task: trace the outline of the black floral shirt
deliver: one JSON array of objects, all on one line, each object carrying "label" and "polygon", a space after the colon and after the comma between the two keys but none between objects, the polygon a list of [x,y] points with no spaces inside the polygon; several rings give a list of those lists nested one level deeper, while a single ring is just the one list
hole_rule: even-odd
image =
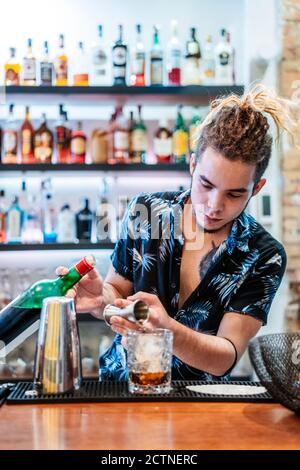
[{"label": "black floral shirt", "polygon": [[[190,191],[174,192],[140,194],[132,200],[124,217],[121,234],[111,257],[113,266],[118,273],[133,283],[134,292],[143,291],[157,295],[170,316],[191,329],[216,336],[221,321],[226,311],[242,315],[249,315],[266,324],[272,301],[281,282],[286,266],[286,256],[283,246],[277,241],[251,216],[244,212],[234,221],[230,235],[218,248],[208,270],[198,286],[180,308],[178,308],[180,280],[180,269],[184,240],[181,230],[180,215],[185,202],[190,195]],[[127,380],[126,359],[126,352],[121,344],[121,336],[117,334],[112,344],[100,358],[100,380]],[[173,355],[172,374],[173,380],[216,380],[220,379],[186,364]]]}]

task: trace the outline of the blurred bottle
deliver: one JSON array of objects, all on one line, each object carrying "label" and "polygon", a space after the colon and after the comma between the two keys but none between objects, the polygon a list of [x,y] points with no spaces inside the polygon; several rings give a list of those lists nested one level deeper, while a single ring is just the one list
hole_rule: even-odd
[{"label": "blurred bottle", "polygon": [[15,196],[7,214],[7,243],[21,243],[21,239],[23,220],[23,212],[19,204],[19,197]]},{"label": "blurred bottle", "polygon": [[2,188],[0,191],[0,244],[6,243],[7,239],[7,209],[5,201],[5,192]]},{"label": "blurred bottle", "polygon": [[85,133],[82,129],[82,122],[78,120],[77,126],[77,130],[72,131],[71,138],[71,163],[78,164],[84,164],[85,162],[86,156],[87,142],[87,138]]},{"label": "blurred bottle", "polygon": [[154,138],[154,153],[156,157],[157,163],[171,163],[172,159],[172,133],[168,126],[168,121],[164,118],[160,118],[159,125]]},{"label": "blurred bottle", "polygon": [[171,25],[171,35],[172,33],[171,39],[168,45],[168,59],[167,63],[168,77],[168,84],[170,85],[181,86],[181,62],[182,54],[180,42],[178,36],[178,24],[176,20],[172,20]]},{"label": "blurred bottle", "polygon": [[191,27],[190,30],[190,37],[186,44],[186,49],[184,65],[184,85],[197,85],[201,84],[201,67],[200,69],[201,64],[200,59],[201,61],[201,52],[200,45],[196,37],[196,33],[197,31],[195,27]]},{"label": "blurred bottle", "polygon": [[52,159],[53,151],[53,135],[52,131],[48,128],[47,123],[46,115],[44,112],[42,115],[42,122],[40,126],[35,133],[34,138],[34,152],[35,158],[38,163],[51,163]]},{"label": "blurred bottle", "polygon": [[0,269],[0,311],[13,300],[13,286],[11,272],[7,269]]},{"label": "blurred bottle", "polygon": [[176,123],[173,132],[173,138],[172,136],[173,144],[173,159],[174,163],[184,163],[188,161],[189,141],[188,130],[185,125],[181,110],[182,110],[182,106],[180,104],[178,107]]},{"label": "blurred bottle", "polygon": [[84,44],[81,40],[78,44],[78,49],[73,61],[73,86],[89,86],[89,73],[88,54],[87,56],[84,46]]},{"label": "blurred bottle", "polygon": [[91,158],[93,163],[103,164],[107,163],[108,159],[109,144],[108,139],[108,128],[99,128],[93,130],[91,137],[91,146],[90,144]]},{"label": "blurred bottle", "polygon": [[133,127],[130,138],[131,142],[130,163],[146,163],[148,142],[147,141],[147,129],[142,118],[142,106],[138,104],[138,119],[134,122]]},{"label": "blurred bottle", "polygon": [[98,200],[95,215],[95,222],[96,238],[97,242],[110,242],[112,238],[112,226],[111,213],[108,195],[108,186],[106,180],[104,180],[104,189]]},{"label": "blurred bottle", "polygon": [[203,84],[206,85],[213,85],[215,82],[215,56],[214,54],[212,36],[208,34],[206,41],[203,53]]},{"label": "blurred bottle", "polygon": [[58,216],[57,237],[57,242],[62,243],[76,243],[76,225],[75,214],[71,209],[69,204],[62,205],[62,207]]},{"label": "blurred bottle", "polygon": [[18,163],[18,126],[16,121],[14,117],[14,104],[9,104],[9,112],[8,117],[5,123],[3,133],[3,145],[2,164],[14,164]]},{"label": "blurred bottle", "polygon": [[24,58],[23,57],[22,72],[22,84],[26,86],[32,86],[36,85],[37,80],[36,73],[36,59],[33,54],[32,45],[32,39],[28,39],[27,44],[27,52]]},{"label": "blurred bottle", "polygon": [[91,50],[91,85],[100,86],[107,86],[111,85],[111,74],[109,58],[109,52],[108,48],[103,39],[103,26],[98,24],[98,38],[97,42],[92,45]]},{"label": "blurred bottle", "polygon": [[71,131],[67,123],[67,116],[65,110],[64,112],[63,104],[59,104],[59,117],[55,128],[56,152],[56,163],[70,163],[71,152],[70,148],[71,142]]},{"label": "blurred bottle", "polygon": [[38,244],[43,243],[43,237],[41,217],[40,210],[36,196],[30,195],[28,203],[28,207],[26,215],[23,225],[22,229],[22,233],[21,240],[22,238],[22,243],[26,244]]},{"label": "blurred bottle", "polygon": [[199,137],[199,127],[201,122],[201,118],[199,114],[199,110],[198,107],[194,107],[194,111],[189,127],[189,148],[190,154],[195,153],[196,153],[198,137]]},{"label": "blurred bottle", "polygon": [[115,42],[112,48],[113,73],[113,85],[126,85],[127,71],[128,53],[128,49],[127,45],[123,40],[123,25],[118,25],[119,33],[119,37]]},{"label": "blurred bottle", "polygon": [[89,207],[89,199],[85,198],[84,201],[84,206],[76,215],[76,235],[78,240],[81,241],[91,241],[92,233],[93,218],[93,214]]},{"label": "blurred bottle", "polygon": [[153,40],[153,44],[150,53],[150,85],[161,86],[164,84],[163,51],[160,43],[159,34],[159,30],[157,26],[154,26]]},{"label": "blurred bottle", "polygon": [[44,203],[44,207],[42,208],[43,222],[43,233],[44,243],[55,243],[57,240],[57,215],[55,203],[54,204],[52,193],[47,193]]},{"label": "blurred bottle", "polygon": [[234,54],[233,49],[228,40],[228,34],[226,29],[222,29],[220,35],[220,40],[215,49],[216,73],[215,80],[217,85],[226,85],[230,86],[234,84],[234,77],[233,58]]},{"label": "blurred bottle", "polygon": [[20,79],[21,67],[19,63],[16,58],[16,48],[12,47],[8,49],[10,54],[9,58],[5,64],[4,67],[5,76],[4,81],[5,86],[16,86],[20,85]]},{"label": "blurred bottle", "polygon": [[129,132],[128,121],[124,115],[122,107],[117,107],[115,113],[112,132],[113,136],[113,160],[109,159],[109,163],[128,163],[129,157]]},{"label": "blurred bottle", "polygon": [[58,86],[67,86],[68,84],[68,56],[66,55],[65,48],[64,35],[60,33],[59,38],[59,45],[58,52],[56,56],[54,64],[55,74],[55,85]]},{"label": "blurred bottle", "polygon": [[142,28],[140,24],[136,24],[136,41],[134,50],[132,54],[131,63],[132,67],[131,76],[131,86],[145,86],[145,51],[144,44],[142,38]]},{"label": "blurred bottle", "polygon": [[120,195],[118,198],[118,211],[116,223],[116,231],[117,239],[121,239],[120,238],[122,234],[122,222],[130,201],[130,198],[126,195]]},{"label": "blurred bottle", "polygon": [[43,46],[43,55],[40,64],[40,85],[43,86],[52,86],[53,82],[53,64],[49,57],[49,52],[48,41],[44,41]]},{"label": "blurred bottle", "polygon": [[28,163],[35,163],[34,148],[34,129],[30,119],[30,110],[29,106],[26,106],[25,111],[25,119],[21,127],[21,163],[27,164]]}]

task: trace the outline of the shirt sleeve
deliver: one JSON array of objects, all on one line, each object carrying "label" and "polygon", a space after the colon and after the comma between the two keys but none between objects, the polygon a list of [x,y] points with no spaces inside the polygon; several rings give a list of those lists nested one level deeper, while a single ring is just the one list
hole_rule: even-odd
[{"label": "shirt sleeve", "polygon": [[282,247],[275,252],[269,253],[261,257],[256,264],[251,274],[240,287],[234,295],[225,311],[228,312],[233,312],[241,314],[249,315],[261,321],[263,325],[266,325],[269,311],[275,295],[281,283],[286,267],[287,260],[285,251]]}]

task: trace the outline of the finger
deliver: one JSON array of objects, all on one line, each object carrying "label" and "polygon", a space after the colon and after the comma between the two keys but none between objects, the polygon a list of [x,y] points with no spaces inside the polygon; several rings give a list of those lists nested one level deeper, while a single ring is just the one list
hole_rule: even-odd
[{"label": "finger", "polygon": [[155,301],[153,300],[158,298],[156,295],[147,293],[142,291],[140,291],[132,295],[127,297],[127,299],[133,301],[138,300],[142,300],[149,303]]},{"label": "finger", "polygon": [[66,294],[66,297],[71,298],[75,298],[76,296],[76,288],[74,287],[70,289],[69,289]]},{"label": "finger", "polygon": [[122,345],[124,349],[127,349],[127,337],[125,336],[123,336],[121,342]]},{"label": "finger", "polygon": [[60,276],[63,275],[64,275],[68,274],[69,270],[64,266],[60,266],[56,268],[55,273]]},{"label": "finger", "polygon": [[127,332],[127,329],[125,328],[115,326],[111,326],[112,331],[113,331],[118,334],[122,335],[123,337],[126,336]]},{"label": "finger", "polygon": [[140,325],[137,325],[139,324],[127,320],[123,318],[121,318],[117,316],[112,316],[110,320],[110,324],[111,326],[124,328],[128,330],[133,330],[137,331],[140,330]]},{"label": "finger", "polygon": [[116,306],[120,308],[123,308],[131,304],[132,304],[132,302],[126,299],[117,298],[119,299],[115,299],[114,304]]}]

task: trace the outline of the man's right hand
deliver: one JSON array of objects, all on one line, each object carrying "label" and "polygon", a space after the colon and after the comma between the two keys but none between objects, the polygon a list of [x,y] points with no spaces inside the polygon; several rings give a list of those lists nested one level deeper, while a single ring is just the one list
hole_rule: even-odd
[{"label": "man's right hand", "polygon": [[[98,317],[100,316],[103,306],[103,279],[95,268],[87,274],[72,288],[68,291],[66,295],[75,299],[76,311],[79,313],[91,313]],[[56,269],[56,274],[60,276],[68,273],[68,268],[61,266]]]}]

